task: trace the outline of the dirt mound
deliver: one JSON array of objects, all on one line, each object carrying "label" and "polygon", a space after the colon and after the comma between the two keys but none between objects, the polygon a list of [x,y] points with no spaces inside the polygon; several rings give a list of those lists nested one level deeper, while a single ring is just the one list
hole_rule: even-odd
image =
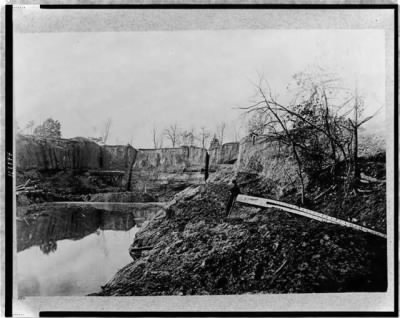
[{"label": "dirt mound", "polygon": [[153,220],[136,236],[133,247],[152,247],[151,251],[144,251],[139,258],[119,271],[111,281],[107,283],[97,295],[192,295],[215,294],[328,292],[383,291],[387,288],[386,272],[386,241],[381,238],[335,225],[322,223],[280,211],[256,209],[242,205],[236,206],[230,219],[224,218],[225,206],[229,192],[226,185],[210,184],[202,189],[190,200],[182,200],[171,206],[173,212],[170,218]]}]

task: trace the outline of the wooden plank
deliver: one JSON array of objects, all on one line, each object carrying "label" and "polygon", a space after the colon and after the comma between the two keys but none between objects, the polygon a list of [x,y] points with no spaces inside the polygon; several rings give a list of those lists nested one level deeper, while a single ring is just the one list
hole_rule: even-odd
[{"label": "wooden plank", "polygon": [[145,246],[143,247],[132,247],[128,250],[131,252],[142,251],[148,250],[152,250],[154,247],[155,246]]},{"label": "wooden plank", "polygon": [[239,194],[236,199],[237,202],[246,203],[246,204],[255,205],[263,207],[269,207],[267,200],[268,199],[250,196]]},{"label": "wooden plank", "polygon": [[259,206],[267,208],[273,207],[291,213],[303,216],[323,222],[328,223],[336,224],[369,233],[380,237],[387,238],[385,234],[378,232],[368,228],[327,215],[307,209],[283,202],[269,199],[255,197],[244,195],[238,195],[236,201],[242,203]]}]

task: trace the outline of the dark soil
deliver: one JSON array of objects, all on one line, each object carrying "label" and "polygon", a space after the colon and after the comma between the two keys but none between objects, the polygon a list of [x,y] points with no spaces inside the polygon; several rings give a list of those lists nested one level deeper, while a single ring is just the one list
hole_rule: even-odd
[{"label": "dark soil", "polygon": [[327,180],[321,175],[318,181],[310,184],[307,190],[305,203],[301,204],[299,193],[288,187],[288,191],[279,194],[274,192],[274,184],[257,174],[238,174],[238,180],[243,193],[254,196],[281,200],[285,202],[303,206],[309,209],[348,221],[366,227],[376,230],[386,234],[386,182],[385,153],[379,153],[374,156],[360,158],[360,169],[363,174],[383,181],[381,182],[374,182],[360,183],[360,189],[367,192],[346,191],[344,187],[343,183],[337,182],[334,190],[328,192],[317,200],[314,199],[333,185],[331,179]]},{"label": "dark soil", "polygon": [[154,220],[147,225],[136,236],[133,247],[154,246],[152,250],[143,252],[139,258],[122,269],[95,295],[194,295],[217,294],[270,293],[291,293],[385,291],[387,287],[386,268],[386,240],[372,235],[336,225],[323,223],[287,213],[270,209],[259,209],[239,204],[236,205],[229,220],[224,218],[225,206],[228,196],[227,185],[210,184],[189,200],[183,200],[172,206],[171,218]]}]

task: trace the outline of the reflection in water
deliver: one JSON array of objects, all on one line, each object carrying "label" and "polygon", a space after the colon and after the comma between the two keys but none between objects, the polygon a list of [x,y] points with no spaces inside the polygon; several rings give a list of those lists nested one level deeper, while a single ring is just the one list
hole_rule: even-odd
[{"label": "reflection in water", "polygon": [[140,227],[144,219],[154,215],[156,211],[141,211],[138,213],[120,212],[99,210],[91,207],[54,207],[44,207],[39,216],[35,219],[28,218],[23,221],[17,222],[17,252],[21,251],[32,246],[43,246],[43,252],[47,254],[56,250],[56,242],[63,239],[80,239],[98,230],[106,230],[127,231],[136,225]]},{"label": "reflection in water", "polygon": [[39,249],[45,254],[49,254],[51,252],[55,252],[57,248],[57,244],[56,241],[52,240],[50,240],[40,244]]},{"label": "reflection in water", "polygon": [[[17,252],[18,296],[53,296],[84,295],[96,291],[104,284],[121,268],[133,260],[129,255],[128,250],[140,223],[143,222],[143,218],[138,219],[133,213],[103,211],[88,207],[60,208],[56,211],[53,206],[52,210],[43,211],[36,219],[27,219],[17,222]],[[147,217],[155,215],[151,212]]]}]

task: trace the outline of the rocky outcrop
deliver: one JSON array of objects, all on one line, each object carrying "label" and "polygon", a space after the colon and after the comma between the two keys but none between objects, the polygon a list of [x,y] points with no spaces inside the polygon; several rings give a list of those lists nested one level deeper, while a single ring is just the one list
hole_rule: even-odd
[{"label": "rocky outcrop", "polygon": [[42,138],[30,136],[18,135],[16,139],[16,162],[18,171],[35,170],[41,171],[73,169],[97,169],[101,168],[101,147],[96,143],[84,138],[64,139],[58,139]]},{"label": "rocky outcrop", "polygon": [[[204,180],[205,161],[207,150],[199,147],[187,146],[176,148],[148,149],[136,149],[129,145],[102,146],[85,138],[63,139],[47,139],[21,135],[17,137],[16,147],[17,172],[30,171],[89,171],[92,178],[110,178],[109,183],[126,189],[130,191],[148,193],[156,198],[160,195],[166,197],[179,191],[190,185],[201,184]],[[227,143],[209,150],[211,169],[219,165],[235,165],[236,173],[251,172],[259,174],[274,183],[279,187],[298,184],[295,164],[288,151],[281,145],[265,136],[261,136],[254,140],[246,138],[239,143]],[[101,173],[120,173],[120,175],[101,176]]]},{"label": "rocky outcrop", "polygon": [[211,165],[222,164],[231,164],[235,163],[238,157],[240,144],[239,142],[230,142],[217,147],[210,148],[209,152],[210,156],[210,163]]},{"label": "rocky outcrop", "polygon": [[29,180],[35,180],[40,188],[49,191],[60,193],[64,192],[78,194],[85,194],[89,193],[121,191],[127,182],[127,174],[136,159],[137,150],[129,145],[102,146],[86,138],[81,137],[70,139],[42,138],[33,136],[17,135],[16,142],[16,160],[17,184],[22,184]]},{"label": "rocky outcrop", "polygon": [[[131,146],[111,145],[102,146],[85,138],[63,139],[40,138],[32,136],[18,135],[16,145],[16,157],[18,184],[28,179],[40,179],[42,186],[47,179],[69,188],[68,193],[79,183],[85,189],[84,193],[92,193],[97,184],[101,187],[111,186],[136,192],[155,192],[160,191],[164,193],[179,190],[188,185],[200,183],[204,178],[203,172],[205,164],[206,150],[198,147],[187,147],[156,149],[143,149],[137,150]],[[68,174],[68,178],[64,178],[61,174]],[[60,182],[56,182],[60,178]]]},{"label": "rocky outcrop", "polygon": [[[298,167],[291,150],[288,145],[279,142],[271,136],[265,135],[261,135],[253,138],[247,137],[241,140],[238,153],[238,158],[235,165],[236,174],[245,173],[255,174],[268,180],[278,192],[286,191],[290,191],[296,187],[300,187],[300,182],[298,172]],[[384,139],[379,135],[375,136],[369,135],[364,132],[359,137],[359,157],[367,158],[380,155],[385,152],[385,144]],[[309,177],[306,173],[302,173],[303,180],[306,187],[310,182]]]},{"label": "rocky outcrop", "polygon": [[259,136],[253,142],[252,138],[245,138],[241,141],[239,157],[236,163],[235,169],[237,173],[247,173],[256,174],[268,180],[278,189],[289,188],[299,184],[298,179],[298,175],[296,169],[296,164],[288,148],[277,141],[272,139],[267,136]]},{"label": "rocky outcrop", "polygon": [[130,190],[148,193],[162,199],[167,199],[174,195],[176,192],[181,190],[190,185],[203,183],[204,179],[204,171],[206,154],[206,150],[202,148],[190,146],[186,146],[178,148],[148,149],[139,149],[135,162],[130,173]]},{"label": "rocky outcrop", "polygon": [[114,146],[101,146],[94,142],[81,137],[70,139],[41,138],[32,136],[18,135],[16,141],[16,162],[18,171],[35,170],[39,171],[60,170],[95,170],[99,169],[108,170],[125,170],[129,167],[132,160],[134,160],[137,152],[133,147],[120,145]]},{"label": "rocky outcrop", "polygon": [[[93,193],[97,183],[121,188],[117,191],[126,190],[138,193],[146,193],[157,199],[168,199],[172,195],[188,186],[204,183],[204,173],[207,150],[199,147],[187,146],[176,148],[148,149],[136,149],[131,146],[113,145],[102,146],[85,138],[63,139],[52,139],[18,135],[16,145],[16,158],[18,175],[26,171],[35,172],[49,172],[53,174],[58,171],[75,172],[88,172],[87,176],[83,176],[84,180],[75,180],[77,176],[72,176],[73,182],[81,184],[84,189],[86,184],[91,185],[85,193]],[[242,139],[241,143],[234,142],[216,146],[209,150],[211,174],[224,165],[234,165],[236,173],[249,172],[260,174],[280,187],[296,184],[297,176],[294,163],[287,150],[276,142],[260,135],[255,141],[249,138]]]},{"label": "rocky outcrop", "polygon": [[137,154],[137,150],[129,145],[125,146],[119,145],[106,145],[102,147],[101,169],[118,170],[125,171],[130,168],[130,165],[135,162]]},{"label": "rocky outcrop", "polygon": [[139,149],[133,169],[136,170],[146,171],[148,170],[162,172],[183,172],[189,170],[198,170],[204,167],[205,161],[206,149],[192,146],[184,146],[177,148],[144,149]]},{"label": "rocky outcrop", "polygon": [[[166,199],[170,199],[172,195],[188,186],[202,184],[204,181],[205,162],[207,150],[203,148],[186,146],[178,148],[150,149],[139,149],[137,155],[135,163],[132,168],[130,181],[131,189],[158,195]],[[239,143],[235,142],[214,147],[208,151],[210,158],[210,164],[211,170],[215,171],[215,166],[226,164],[231,165],[236,162],[239,155]]]}]

